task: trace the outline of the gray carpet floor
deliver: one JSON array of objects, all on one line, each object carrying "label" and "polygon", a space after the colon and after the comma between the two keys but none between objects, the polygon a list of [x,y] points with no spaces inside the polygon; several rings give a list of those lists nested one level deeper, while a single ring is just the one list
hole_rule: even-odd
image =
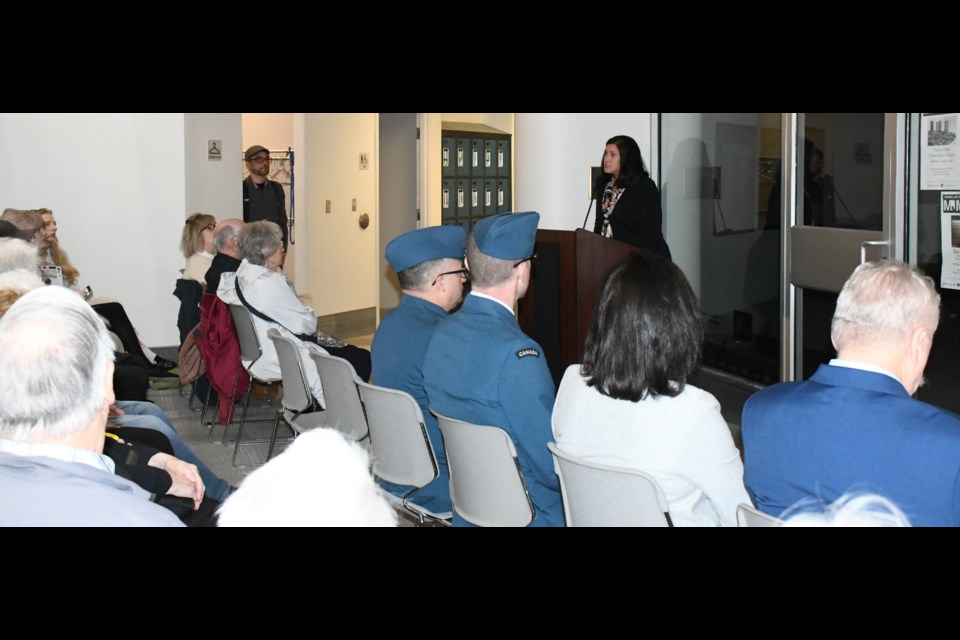
[{"label": "gray carpet floor", "polygon": [[[213,407],[207,410],[205,419],[201,421],[202,403],[194,398],[191,409],[189,399],[190,387],[181,390],[175,387],[169,388],[174,383],[160,381],[148,393],[148,399],[157,404],[171,419],[180,436],[216,474],[237,487],[244,477],[265,461],[269,447],[268,443],[242,444],[237,455],[237,466],[233,465],[234,446],[239,428],[239,407],[235,412],[235,417],[224,438],[224,429],[222,425],[216,426],[211,434],[210,423],[216,419],[216,411]],[[270,405],[266,401],[251,398],[243,434],[243,442],[270,439],[280,400],[274,399]],[[281,422],[278,429],[278,443],[274,451],[274,456],[281,452],[291,437],[291,431]],[[349,337],[351,344],[369,349],[373,334]],[[177,355],[175,349],[157,348],[156,352],[162,356],[176,361]]]},{"label": "gray carpet floor", "polygon": [[[245,477],[265,462],[279,404],[279,397],[270,402],[251,398],[243,433],[243,443],[260,440],[265,442],[241,445],[237,457],[237,467],[232,463],[239,426],[240,408],[235,409],[235,416],[224,437],[224,426],[216,425],[211,433],[210,423],[216,419],[216,409],[212,407],[207,410],[205,417],[201,421],[202,403],[195,399],[190,403],[190,386],[179,390],[175,385],[175,380],[155,382],[148,393],[148,399],[157,404],[170,418],[180,436],[208,466],[212,471],[232,485],[239,486]],[[280,421],[274,457],[282,451],[291,439],[291,431]],[[373,335],[349,337],[350,344],[369,349]],[[175,360],[177,356],[175,349],[154,349],[159,355]],[[400,511],[399,525],[404,526],[413,526],[413,520]]]}]

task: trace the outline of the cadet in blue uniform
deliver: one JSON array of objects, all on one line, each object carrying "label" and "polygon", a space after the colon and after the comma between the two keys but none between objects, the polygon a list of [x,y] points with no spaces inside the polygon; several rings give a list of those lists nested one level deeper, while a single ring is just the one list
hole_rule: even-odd
[{"label": "cadet in blue uniform", "polygon": [[[473,423],[501,427],[512,437],[536,513],[532,526],[564,526],[559,484],[547,443],[552,440],[551,415],[555,398],[555,389],[540,346],[521,331],[513,311],[515,302],[524,296],[529,285],[532,255],[539,213],[502,214],[484,219],[476,224],[467,242],[466,265],[470,272],[472,290],[457,313],[440,322],[429,345],[424,365],[424,382],[430,406],[440,414]],[[454,512],[454,526],[468,524]]]},{"label": "cadet in blue uniform", "polygon": [[[438,323],[461,302],[467,273],[463,266],[466,236],[464,227],[449,225],[416,230],[397,237],[386,246],[386,258],[398,276],[403,295],[399,306],[384,318],[375,335],[371,349],[374,383],[380,386],[408,392],[420,405],[431,442],[436,454],[439,476],[414,496],[413,502],[435,514],[449,514],[451,510],[449,491],[449,476],[443,443],[436,418],[430,413],[423,381],[423,364],[429,342]],[[398,496],[405,496],[412,488],[381,481],[383,488]]]}]

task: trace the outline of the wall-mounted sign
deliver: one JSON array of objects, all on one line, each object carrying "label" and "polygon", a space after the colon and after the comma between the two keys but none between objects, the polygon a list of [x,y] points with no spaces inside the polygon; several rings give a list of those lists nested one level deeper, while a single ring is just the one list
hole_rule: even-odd
[{"label": "wall-mounted sign", "polygon": [[941,192],[941,233],[942,255],[941,288],[960,289],[960,192]]},{"label": "wall-mounted sign", "polygon": [[931,190],[960,189],[960,164],[958,164],[958,146],[957,139],[958,113],[940,113],[938,114],[921,114],[921,162],[920,166],[921,190]]},{"label": "wall-mounted sign", "polygon": [[222,160],[222,141],[218,140],[208,139],[208,160]]}]

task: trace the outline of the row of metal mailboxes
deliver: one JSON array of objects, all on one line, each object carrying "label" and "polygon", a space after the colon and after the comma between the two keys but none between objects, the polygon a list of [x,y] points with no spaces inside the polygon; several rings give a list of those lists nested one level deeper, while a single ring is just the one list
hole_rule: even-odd
[{"label": "row of metal mailboxes", "polygon": [[442,142],[442,177],[504,177],[510,175],[510,141],[480,138],[463,138],[443,137]]},{"label": "row of metal mailboxes", "polygon": [[471,215],[489,215],[511,211],[511,181],[508,177],[504,179],[472,179],[442,180],[442,217],[446,219]]}]

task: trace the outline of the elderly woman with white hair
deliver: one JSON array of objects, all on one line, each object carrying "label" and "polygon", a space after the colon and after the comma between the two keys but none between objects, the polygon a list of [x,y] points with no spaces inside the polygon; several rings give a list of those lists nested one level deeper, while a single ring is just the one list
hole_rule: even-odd
[{"label": "elderly woman with white hair", "polygon": [[348,359],[362,379],[368,380],[371,369],[369,352],[325,335],[317,330],[317,319],[312,309],[301,302],[282,270],[284,253],[281,229],[275,222],[257,221],[245,225],[239,236],[239,246],[242,262],[235,273],[223,273],[217,293],[219,298],[229,304],[242,304],[250,311],[263,353],[249,371],[260,379],[281,379],[278,355],[267,333],[268,329],[275,328],[283,334],[298,340],[307,381],[316,401],[323,405],[323,393],[318,373],[304,341],[313,342],[330,354]]}]

